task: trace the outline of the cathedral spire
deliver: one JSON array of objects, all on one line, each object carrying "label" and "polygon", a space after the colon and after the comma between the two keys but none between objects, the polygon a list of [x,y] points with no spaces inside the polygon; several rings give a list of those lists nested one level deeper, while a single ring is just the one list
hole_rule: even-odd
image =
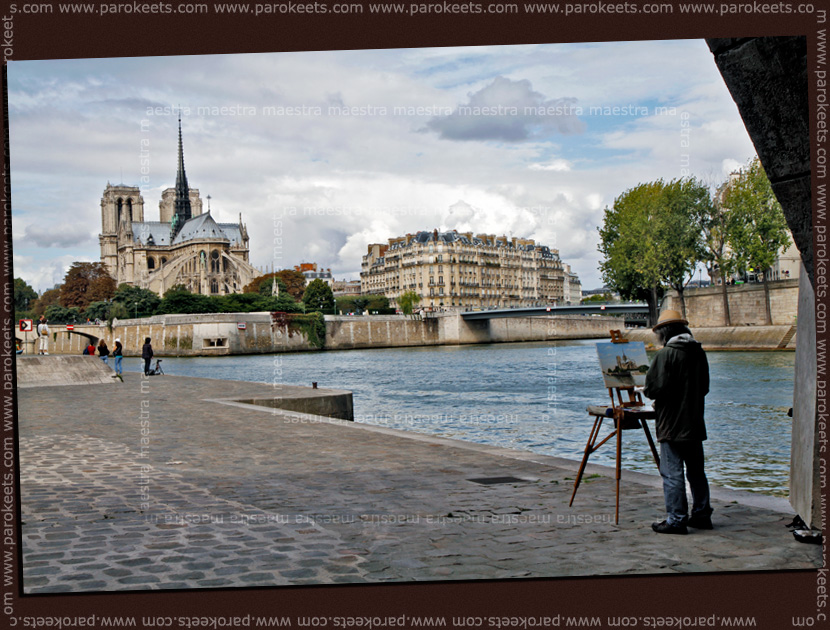
[{"label": "cathedral spire", "polygon": [[189,189],[184,165],[181,120],[181,113],[179,113],[178,124],[179,128],[178,147],[178,168],[175,189],[176,196],[175,198],[174,213],[177,220],[173,222],[173,238],[184,223],[192,217]]}]

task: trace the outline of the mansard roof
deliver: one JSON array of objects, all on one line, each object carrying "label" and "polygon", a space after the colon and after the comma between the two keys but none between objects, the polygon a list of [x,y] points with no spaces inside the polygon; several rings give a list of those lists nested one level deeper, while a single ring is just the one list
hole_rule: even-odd
[{"label": "mansard roof", "polygon": [[531,251],[538,250],[542,258],[559,260],[559,256],[556,250],[552,250],[547,246],[536,244],[513,244],[512,240],[506,237],[497,237],[491,243],[478,237],[469,238],[464,234],[460,234],[455,230],[440,232],[434,231],[420,231],[413,235],[408,244],[404,241],[397,241],[390,244],[388,249],[392,251],[408,247],[411,243],[424,244],[432,242],[453,243],[483,247],[503,247],[525,251]]}]

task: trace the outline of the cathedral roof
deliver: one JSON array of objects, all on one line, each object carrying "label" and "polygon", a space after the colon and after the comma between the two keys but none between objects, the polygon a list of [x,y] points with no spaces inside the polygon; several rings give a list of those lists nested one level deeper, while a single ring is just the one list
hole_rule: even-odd
[{"label": "cathedral roof", "polygon": [[218,225],[231,243],[236,242],[240,244],[244,244],[243,238],[239,224],[229,223],[219,223]]},{"label": "cathedral roof", "polygon": [[170,238],[171,224],[157,221],[134,222],[132,224],[133,239],[137,242],[159,246],[170,246]]},{"label": "cathedral roof", "polygon": [[200,239],[215,239],[230,240],[224,231],[214,220],[209,212],[195,216],[185,222],[174,239],[172,244],[177,245],[188,241]]}]

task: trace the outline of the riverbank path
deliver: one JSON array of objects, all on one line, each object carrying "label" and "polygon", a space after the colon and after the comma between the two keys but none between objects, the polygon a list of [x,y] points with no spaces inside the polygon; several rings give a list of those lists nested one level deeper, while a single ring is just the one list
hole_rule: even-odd
[{"label": "riverbank path", "polygon": [[229,587],[357,582],[361,583],[760,570],[815,569],[821,565],[821,547],[796,542],[786,527],[794,515],[784,500],[725,490],[713,491],[714,531],[691,530],[687,537],[653,534],[650,523],[663,517],[660,477],[624,472],[619,526],[614,524],[615,487],[612,469],[590,465],[573,507],[567,507],[578,462],[342,421],[319,419],[227,401],[275,397],[281,388],[266,384],[168,376],[147,378],[126,372],[124,382],[77,387],[36,387],[18,390],[25,593]]}]

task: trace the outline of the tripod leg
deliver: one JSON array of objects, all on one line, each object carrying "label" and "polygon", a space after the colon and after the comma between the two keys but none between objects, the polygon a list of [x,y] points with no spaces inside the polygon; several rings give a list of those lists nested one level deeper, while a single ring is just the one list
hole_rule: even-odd
[{"label": "tripod leg", "polygon": [[655,462],[659,470],[660,464],[660,459],[654,442],[652,437],[646,420],[640,420],[642,425],[648,442]]},{"label": "tripod leg", "polygon": [[618,526],[619,522],[620,485],[621,475],[621,463],[622,441],[622,426],[623,414],[621,413],[617,419],[617,425],[616,429],[617,433],[616,473],[616,499],[615,522]]},{"label": "tripod leg", "polygon": [[602,424],[603,418],[602,416],[597,416],[592,429],[591,433],[587,442],[584,454],[574,485],[572,496],[568,506],[572,506],[574,499],[590,455],[594,451],[594,446]]}]

